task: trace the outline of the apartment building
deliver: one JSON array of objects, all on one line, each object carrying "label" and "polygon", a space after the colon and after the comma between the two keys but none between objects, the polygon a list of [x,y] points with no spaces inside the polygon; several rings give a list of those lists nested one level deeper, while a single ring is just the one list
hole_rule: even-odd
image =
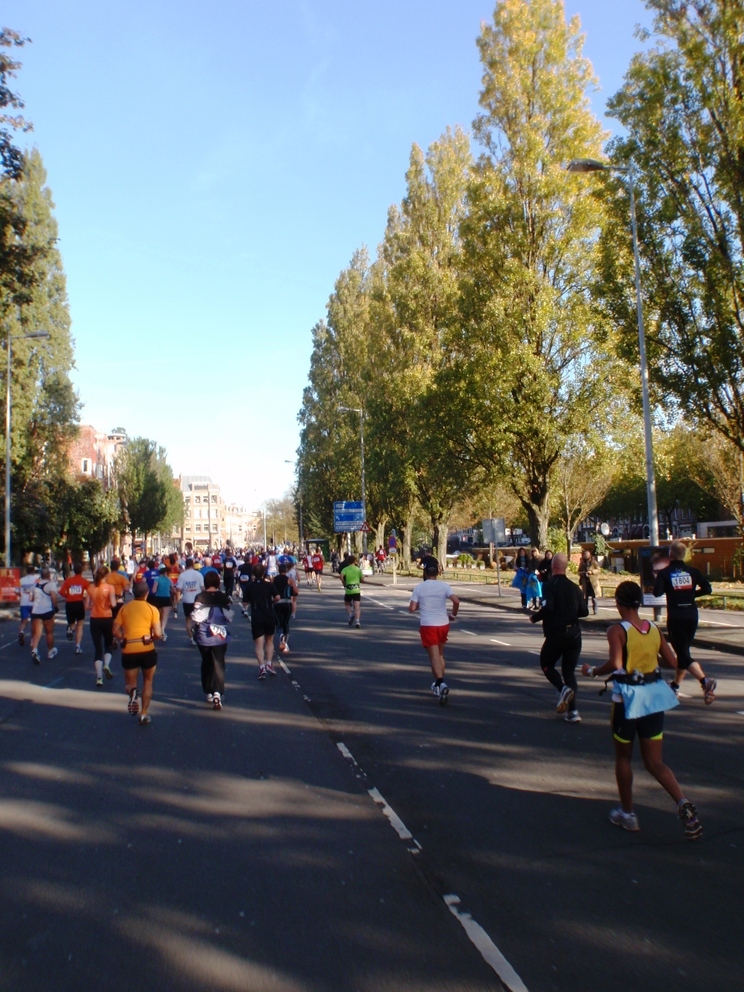
[{"label": "apartment building", "polygon": [[102,432],[89,425],[81,425],[77,436],[71,444],[68,454],[69,471],[78,479],[90,478],[100,480],[106,489],[113,484],[114,462],[121,449],[127,442],[127,434],[122,431]]},{"label": "apartment building", "polygon": [[227,516],[219,485],[206,476],[183,476],[179,482],[184,501],[184,522],[178,538],[183,549],[189,544],[195,549],[222,547],[228,538],[226,527]]}]

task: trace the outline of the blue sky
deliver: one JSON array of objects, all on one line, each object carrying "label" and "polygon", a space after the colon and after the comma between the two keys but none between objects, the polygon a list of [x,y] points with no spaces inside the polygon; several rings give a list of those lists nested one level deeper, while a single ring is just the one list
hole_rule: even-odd
[{"label": "blue sky", "polygon": [[[494,13],[491,0],[383,0],[361,5],[342,0],[198,0],[4,0],[3,23],[31,37],[16,86],[23,96],[54,195],[76,343],[76,385],[83,403],[82,420],[106,431],[117,425],[162,443],[177,474],[210,474],[229,499],[254,507],[290,486],[299,431],[296,420],[309,363],[311,328],[323,315],[334,281],[357,247],[365,243],[373,253],[382,236],[388,205],[401,199],[411,143],[425,147],[451,125],[470,126],[476,112],[481,73],[475,41],[481,23]],[[579,14],[587,37],[585,49],[601,82],[593,103],[598,116],[619,85],[637,43],[633,27],[651,22],[640,0],[568,0],[567,14]]]}]

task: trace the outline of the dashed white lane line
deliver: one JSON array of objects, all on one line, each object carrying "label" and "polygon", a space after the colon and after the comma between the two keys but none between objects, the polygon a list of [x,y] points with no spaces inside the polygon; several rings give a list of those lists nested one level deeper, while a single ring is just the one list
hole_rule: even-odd
[{"label": "dashed white lane line", "polygon": [[282,659],[279,659],[279,662],[282,668],[285,672],[287,675],[291,675],[291,671],[290,670]]},{"label": "dashed white lane line", "polygon": [[375,803],[381,805],[383,814],[387,817],[392,826],[402,840],[413,840],[413,836],[400,818],[375,787],[367,791]]},{"label": "dashed white lane line", "polygon": [[476,633],[460,628],[460,632],[464,634],[466,634],[473,637],[477,637],[478,636]]},{"label": "dashed white lane line", "polygon": [[394,607],[388,605],[380,601],[375,599],[371,599],[371,603],[372,602],[388,610],[393,611]]},{"label": "dashed white lane line", "polygon": [[491,643],[496,643],[503,646],[511,646],[510,642],[505,642],[501,640],[494,638],[490,638]]},{"label": "dashed white lane line", "polygon": [[528,992],[525,984],[482,927],[472,919],[470,914],[461,912],[456,908],[460,903],[459,897],[453,894],[444,896],[445,903],[464,928],[468,937],[510,992]]}]

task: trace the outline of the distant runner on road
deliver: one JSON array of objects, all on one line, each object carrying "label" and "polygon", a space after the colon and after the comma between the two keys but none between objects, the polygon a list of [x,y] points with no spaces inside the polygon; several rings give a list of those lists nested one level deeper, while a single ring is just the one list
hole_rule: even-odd
[{"label": "distant runner on road", "polygon": [[208,703],[216,710],[220,710],[223,704],[225,691],[225,674],[226,652],[230,637],[228,626],[233,620],[232,600],[228,593],[220,591],[220,576],[210,571],[204,579],[205,589],[196,597],[192,618],[195,625],[195,639],[201,655],[201,683]]},{"label": "distant runner on road", "polygon": [[184,571],[180,575],[176,584],[176,590],[183,603],[184,614],[186,631],[192,644],[194,644],[192,615],[197,595],[202,592],[205,586],[205,580],[201,573],[194,568],[194,561],[190,557],[186,559]]},{"label": "distant runner on road", "polygon": [[[428,654],[435,681],[431,685],[432,693],[438,698],[441,705],[446,705],[449,693],[449,688],[444,680],[445,668],[444,647],[448,638],[450,620],[455,618],[459,610],[460,601],[446,581],[438,581],[439,564],[435,559],[425,568],[424,579],[414,587],[409,604],[409,613],[420,610],[420,635],[422,643]],[[452,602],[452,611],[448,615],[447,600]]]},{"label": "distant runner on road", "polygon": [[[148,712],[153,690],[153,681],[157,663],[154,641],[161,636],[160,615],[158,609],[147,602],[149,588],[145,580],[134,584],[134,599],[123,606],[114,621],[113,634],[121,640],[122,648],[121,660],[125,675],[126,690],[129,696],[128,711],[131,715],[139,715],[139,725],[143,726],[152,722]],[[138,676],[141,669],[143,681],[141,697],[138,687]]]},{"label": "distant runner on road", "polygon": [[83,564],[79,562],[73,566],[73,574],[68,576],[59,590],[58,595],[65,603],[67,626],[67,640],[75,640],[75,654],[79,655],[83,653],[82,646],[82,640],[86,615],[85,609],[84,594],[90,583],[82,576]]},{"label": "distant runner on road", "polygon": [[690,649],[697,629],[699,617],[696,598],[712,594],[712,588],[706,577],[697,569],[685,563],[686,545],[680,541],[673,541],[670,547],[670,564],[657,574],[654,584],[654,596],[666,595],[667,605],[667,627],[669,639],[677,657],[678,666],[671,687],[677,693],[688,670],[699,680],[705,704],[711,704],[714,699],[718,681],[707,677],[700,664],[691,658]]},{"label": "distant runner on road", "polygon": [[[579,586],[566,577],[567,555],[561,552],[552,559],[552,578],[544,584],[541,610],[530,614],[531,623],[542,621],[545,638],[540,654],[540,665],[544,675],[558,692],[557,713],[565,713],[565,722],[580,723],[581,718],[576,707],[577,685],[575,671],[581,652],[582,642],[579,618],[588,616],[588,607]],[[562,677],[556,672],[556,663],[561,660]]]},{"label": "distant runner on road", "polygon": [[[678,704],[658,671],[659,655],[663,664],[671,668],[677,668],[675,656],[656,625],[639,617],[638,612],[643,600],[642,590],[636,582],[624,581],[616,588],[615,599],[621,622],[610,627],[607,633],[610,659],[599,667],[582,665],[582,673],[589,677],[615,674],[611,719],[615,748],[615,766],[620,806],[609,813],[610,822],[629,831],[639,831],[638,817],[633,811],[632,785],[633,777],[631,762],[634,738],[638,734],[644,766],[674,800],[688,840],[695,841],[702,839],[702,830],[695,807],[684,795],[672,771],[662,761],[662,746],[665,710]],[[636,703],[622,694],[626,689],[633,689],[644,715],[629,719],[625,707]]]},{"label": "distant runner on road", "polygon": [[357,564],[355,555],[351,555],[346,564],[340,573],[340,578],[345,590],[344,603],[348,616],[348,625],[360,628],[361,602],[361,584],[364,579],[361,568]]},{"label": "distant runner on road", "polygon": [[317,547],[311,558],[311,562],[318,589],[320,592],[322,589],[322,575],[325,562],[319,547]]}]

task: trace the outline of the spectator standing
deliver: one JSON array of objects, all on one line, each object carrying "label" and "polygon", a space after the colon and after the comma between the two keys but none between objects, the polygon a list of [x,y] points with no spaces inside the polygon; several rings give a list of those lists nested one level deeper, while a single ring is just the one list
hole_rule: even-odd
[{"label": "spectator standing", "polygon": [[588,549],[583,549],[578,571],[580,588],[588,605],[591,598],[593,614],[597,613],[596,599],[601,596],[600,574],[601,570],[597,560]]}]

